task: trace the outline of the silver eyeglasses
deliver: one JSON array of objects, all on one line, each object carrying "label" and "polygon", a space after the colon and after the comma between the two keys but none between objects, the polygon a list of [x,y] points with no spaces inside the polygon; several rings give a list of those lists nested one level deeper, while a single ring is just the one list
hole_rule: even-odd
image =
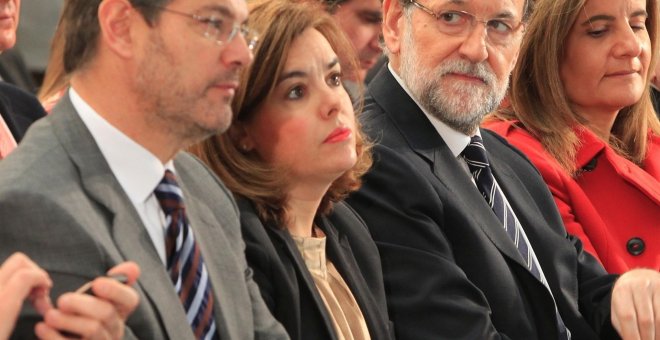
[{"label": "silver eyeglasses", "polygon": [[249,49],[252,51],[256,46],[258,42],[259,36],[255,30],[251,29],[245,24],[238,23],[228,18],[218,15],[204,16],[187,13],[160,6],[150,5],[145,5],[148,7],[156,8],[165,12],[182,16],[192,19],[196,22],[195,29],[206,38],[215,42],[216,44],[221,45],[231,42],[239,32],[245,40]]},{"label": "silver eyeglasses", "polygon": [[465,11],[455,10],[443,10],[439,12],[435,12],[427,7],[414,0],[408,0],[408,3],[412,4],[426,13],[434,17],[438,22],[437,27],[443,33],[453,36],[466,36],[473,30],[477,23],[483,23],[485,28],[487,41],[496,45],[508,45],[512,42],[516,32],[523,26],[523,21],[516,22],[507,17],[485,20],[478,18],[473,14]]}]

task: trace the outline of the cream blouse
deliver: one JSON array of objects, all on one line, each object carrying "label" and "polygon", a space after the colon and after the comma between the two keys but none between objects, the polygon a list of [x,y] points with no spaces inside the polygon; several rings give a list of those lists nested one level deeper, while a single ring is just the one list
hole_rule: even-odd
[{"label": "cream blouse", "polygon": [[351,291],[334,266],[326,257],[326,238],[318,228],[314,231],[323,237],[306,237],[292,236],[315,282],[317,288],[332,319],[339,340],[370,340],[369,332],[363,315]]}]

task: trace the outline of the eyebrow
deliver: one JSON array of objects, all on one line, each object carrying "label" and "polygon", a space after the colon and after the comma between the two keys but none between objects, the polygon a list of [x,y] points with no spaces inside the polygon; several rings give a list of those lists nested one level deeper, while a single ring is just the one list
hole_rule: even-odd
[{"label": "eyebrow", "polygon": [[[284,81],[285,80],[292,78],[303,78],[307,76],[307,73],[303,71],[297,70],[293,70],[295,71],[292,71],[281,74],[277,81],[278,84]],[[339,61],[337,57],[335,57],[326,65],[326,69],[329,70],[333,68],[338,64],[339,64]]]},{"label": "eyebrow", "polygon": [[199,11],[204,11],[217,12],[224,16],[229,18],[234,19],[235,17],[234,13],[228,8],[226,6],[220,5],[207,5],[202,7]]},{"label": "eyebrow", "polygon": [[[492,17],[489,19],[515,19],[515,15],[509,10],[503,10],[503,11]],[[448,4],[463,6],[467,4],[465,0],[450,0],[445,3],[445,5]]]},{"label": "eyebrow", "polygon": [[[593,22],[598,21],[606,21],[611,22],[616,20],[617,19],[613,16],[609,15],[594,15],[585,21],[580,24],[583,26],[588,26],[592,24]],[[637,10],[630,15],[630,17],[636,17],[641,16],[648,17],[648,14],[646,10]]]},{"label": "eyebrow", "polygon": [[382,12],[378,10],[363,10],[359,12],[360,15],[365,16],[377,18],[381,18],[379,19],[382,20]]}]

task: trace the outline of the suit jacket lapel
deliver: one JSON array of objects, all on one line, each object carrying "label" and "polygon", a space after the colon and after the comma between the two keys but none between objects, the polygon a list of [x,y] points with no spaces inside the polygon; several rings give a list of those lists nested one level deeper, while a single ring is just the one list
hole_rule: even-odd
[{"label": "suit jacket lapel", "polygon": [[[570,248],[569,242],[549,242],[545,239],[539,239],[537,235],[543,235],[547,238],[549,234],[539,229],[548,227],[541,212],[536,205],[528,203],[535,201],[513,170],[505,160],[499,158],[497,152],[489,153],[489,157],[494,175],[516,215],[524,230],[538,259],[541,268],[552,268],[552,270],[543,270],[549,285],[554,292],[563,291],[565,296],[574,297],[578,296],[576,280],[569,281],[565,280],[560,283],[560,278],[574,276],[575,267],[567,264],[573,262],[561,260],[562,265],[555,265],[556,259],[553,254],[570,254],[575,250],[558,251],[558,249],[546,249],[544,245],[551,244],[555,247],[559,244],[564,244]],[[486,150],[495,146],[487,141],[490,139],[483,133]],[[573,281],[574,285],[566,284]],[[566,299],[572,302],[574,299]]]},{"label": "suit jacket lapel", "polygon": [[459,193],[450,198],[453,202],[462,208],[470,219],[470,224],[478,225],[498,249],[509,258],[525,268],[524,263],[515,245],[510,239],[503,228],[498,228],[501,224],[486,202],[472,182],[466,171],[456,159],[449,148],[418,106],[399,84],[387,68],[383,68],[377,76],[379,80],[373,82],[369,89],[374,99],[382,108],[386,108],[385,112],[399,130],[412,150],[432,166],[433,173],[440,182],[451,192]]},{"label": "suit jacket lapel", "polygon": [[110,232],[122,258],[112,259],[117,262],[128,260],[136,262],[141,267],[141,275],[137,284],[153,306],[154,311],[161,317],[161,326],[167,331],[169,338],[184,339],[193,337],[190,327],[181,327],[181,321],[186,319],[178,297],[170,283],[170,279],[136,210],[114,176],[91,134],[77,114],[67,94],[55,109],[52,115],[52,123],[55,132],[79,172],[82,186],[88,195],[107,210],[109,220],[112,224]]},{"label": "suit jacket lapel", "polygon": [[[186,173],[180,170],[178,173],[181,179],[180,184],[185,198],[188,219],[195,236],[195,239],[204,255],[204,259],[217,303],[215,305],[215,316],[217,328],[222,339],[230,339],[235,338],[241,334],[240,330],[230,328],[230,325],[237,325],[241,324],[239,316],[244,310],[245,306],[236,303],[240,301],[232,297],[234,286],[226,277],[234,277],[234,275],[226,275],[237,271],[231,264],[240,263],[239,259],[234,259],[234,254],[227,251],[230,247],[229,242],[221,230],[223,225],[229,225],[229,221],[216,222],[215,216],[206,203],[201,201],[186,188]],[[225,211],[232,211],[233,207],[226,209],[218,205],[217,209]],[[245,273],[238,273],[239,277],[244,277]],[[175,162],[177,169],[182,168]]]},{"label": "suit jacket lapel", "polygon": [[282,229],[269,225],[268,228],[280,239],[279,246],[282,247],[289,256],[295,267],[295,269],[299,276],[303,279],[304,285],[299,285],[299,289],[307,289],[313,299],[324,322],[326,328],[330,333],[331,338],[335,339],[338,338],[335,332],[334,325],[325,305],[319,293],[313,278],[310,273],[294,241],[291,237],[287,230]]},{"label": "suit jacket lapel", "polygon": [[375,310],[376,302],[371,298],[371,294],[368,287],[361,281],[355,278],[361,273],[352,251],[348,240],[346,236],[338,233],[337,229],[333,227],[328,218],[325,217],[317,219],[319,228],[325,233],[327,242],[326,244],[328,257],[342,277],[352,293],[370,330],[372,338],[377,338],[379,334],[373,332],[378,330],[382,327],[378,321],[378,311]]}]

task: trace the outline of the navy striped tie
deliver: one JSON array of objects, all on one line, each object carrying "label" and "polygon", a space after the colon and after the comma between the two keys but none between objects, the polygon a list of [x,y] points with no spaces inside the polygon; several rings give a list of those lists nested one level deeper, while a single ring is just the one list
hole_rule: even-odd
[{"label": "navy striped tie", "polygon": [[170,170],[166,170],[164,177],[156,188],[154,192],[165,214],[167,227],[165,239],[166,253],[166,266],[173,284],[185,310],[187,318],[197,339],[216,339],[217,335],[214,313],[214,297],[212,293],[212,288],[200,249],[196,241],[187,219],[181,190],[176,181],[176,177]]},{"label": "navy striped tie", "polygon": [[[540,266],[533,254],[533,250],[522,233],[522,227],[519,222],[494,177],[491,170],[487,154],[480,136],[476,135],[471,138],[471,142],[462,153],[479,190],[494,212],[502,224],[509,237],[513,241],[527,266],[527,268],[547,289],[550,289],[543,275],[541,275]],[[566,328],[555,305],[556,316],[560,340],[570,339],[570,333]]]}]

